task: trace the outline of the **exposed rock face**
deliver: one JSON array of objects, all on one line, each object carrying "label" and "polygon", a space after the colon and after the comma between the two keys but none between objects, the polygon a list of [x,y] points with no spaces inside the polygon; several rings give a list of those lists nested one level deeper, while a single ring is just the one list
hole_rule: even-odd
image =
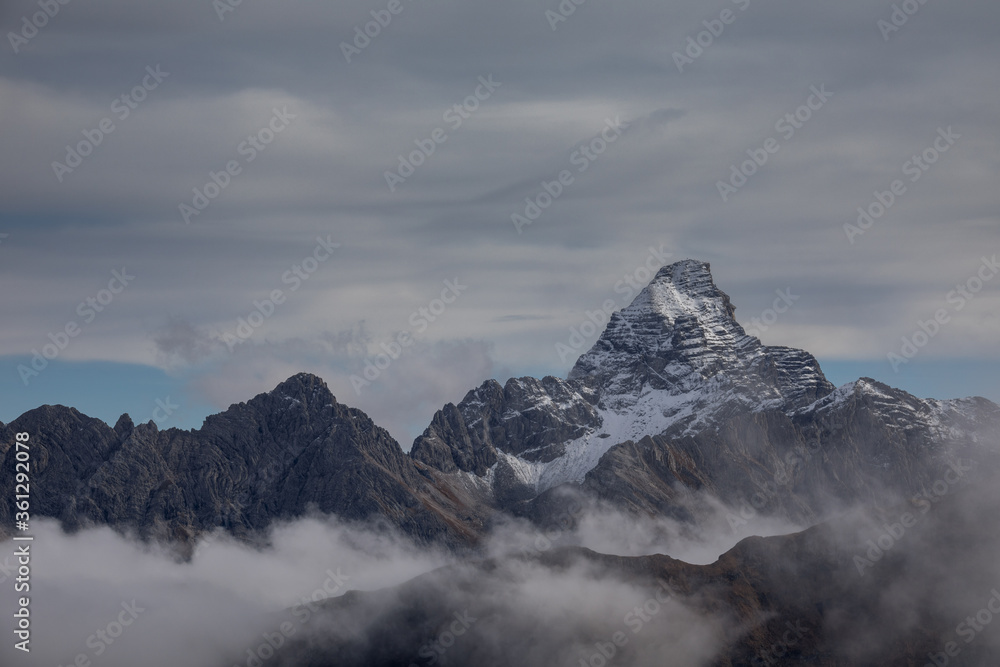
[{"label": "exposed rock face", "polygon": [[[26,413],[6,428],[11,432],[25,431],[31,434],[33,515],[58,517],[69,529],[95,523],[136,529],[142,534],[182,538],[220,526],[242,535],[265,529],[274,519],[298,517],[313,509],[356,521],[381,516],[419,540],[439,539],[456,544],[470,542],[477,535],[483,519],[442,486],[435,486],[433,474],[419,469],[385,430],[377,426],[361,411],[340,405],[318,377],[300,373],[275,389],[208,418],[200,431],[158,430],[152,422],[136,426],[124,415],[113,429],[72,409],[49,405]],[[13,496],[13,480],[6,476],[0,479],[0,492]],[[8,525],[9,504],[0,504],[0,521]],[[7,451],[4,464],[13,468],[11,451]]]},{"label": "exposed rock face", "polygon": [[865,378],[835,390],[810,354],[793,348],[765,346],[738,325],[730,298],[715,285],[707,263],[687,260],[662,268],[629,306],[614,314],[597,343],[576,362],[567,380],[520,378],[501,386],[490,380],[458,404],[446,406],[412,447],[412,457],[447,473],[463,471],[477,475],[491,500],[501,507],[541,519],[536,508],[524,508],[524,500],[569,482],[627,509],[654,514],[679,510],[673,499],[686,490],[706,490],[737,507],[768,488],[765,509],[796,520],[815,520],[838,502],[877,501],[916,491],[931,480],[945,457],[976,452],[988,458],[996,453],[983,442],[995,442],[1000,428],[1000,408],[986,400],[926,401]]},{"label": "exposed rock face", "polygon": [[[629,306],[614,315],[593,348],[581,356],[566,380],[550,377],[485,382],[456,405],[445,405],[413,445],[409,456],[362,412],[339,404],[319,378],[302,373],[271,391],[208,418],[200,431],[158,430],[153,423],[136,425],[124,414],[112,428],[66,407],[43,406],[0,428],[0,457],[9,470],[14,430],[32,433],[34,514],[57,517],[70,527],[96,523],[182,538],[220,526],[242,535],[261,530],[273,520],[301,516],[312,509],[347,519],[383,518],[413,536],[459,544],[474,541],[494,510],[509,511],[542,522],[560,506],[557,490],[565,484],[632,512],[687,518],[686,500],[695,492],[708,493],[729,505],[812,523],[838,507],[862,501],[877,504],[921,492],[955,456],[993,465],[1000,426],[1000,407],[983,399],[926,401],[865,378],[835,390],[807,351],[763,345],[738,325],[730,298],[714,284],[707,263],[687,260],[662,268]],[[0,502],[0,530],[9,525],[12,504]],[[0,491],[12,497],[12,477],[1,476]]]},{"label": "exposed rock face", "polygon": [[595,393],[585,386],[552,377],[540,380],[526,377],[508,380],[505,387],[491,379],[477,389],[469,392],[459,405],[448,404],[435,415],[431,424],[421,437],[417,438],[411,450],[412,457],[445,472],[466,471],[482,476],[498,461],[498,452],[511,454],[527,461],[546,463],[565,454],[565,445],[600,426],[601,418],[594,405],[596,398]]},{"label": "exposed rock face", "polygon": [[[804,351],[781,347],[764,347],[758,339],[747,335],[734,318],[735,310],[728,296],[715,286],[707,263],[688,260],[664,267],[628,307],[613,315],[605,331],[591,350],[581,356],[570,372],[569,379],[587,379],[600,389],[601,403],[621,414],[642,404],[645,393],[657,395],[662,408],[678,418],[665,425],[677,433],[682,426],[696,429],[725,413],[764,406],[787,409],[805,405],[833,390],[813,357]],[[694,404],[698,411],[684,410]]]},{"label": "exposed rock face", "polygon": [[734,309],[728,296],[714,285],[708,264],[689,260],[662,268],[628,307],[612,315],[609,324],[593,348],[579,359],[566,380],[522,378],[509,380],[503,388],[492,380],[467,395],[458,406],[449,405],[436,414],[430,427],[413,443],[412,457],[445,472],[466,471],[495,482],[488,472],[502,458],[523,484],[539,493],[565,482],[580,482],[613,445],[650,436],[697,432],[734,415],[762,409],[795,410],[834,390],[812,356],[800,350],[765,346],[745,333],[733,317]]},{"label": "exposed rock face", "polygon": [[[73,409],[60,406],[44,406],[24,414],[0,431],[0,441],[4,449],[3,470],[14,470],[15,460],[14,433],[29,432],[31,491],[31,507],[33,515],[61,518],[72,525],[78,505],[90,505],[81,496],[87,493],[85,481],[96,474],[103,463],[113,457],[122,445],[122,438],[102,421],[85,416]],[[13,498],[15,481],[13,475],[0,475],[0,492],[5,500],[0,505],[2,525],[8,527],[13,517],[13,507],[8,499]]]},{"label": "exposed rock face", "polygon": [[582,488],[597,498],[623,508],[655,516],[664,515],[688,519],[678,496],[689,490],[697,491],[712,488],[712,479],[700,470],[696,462],[689,454],[660,436],[647,436],[636,443],[628,442],[617,445],[604,455],[599,465],[588,473]]},{"label": "exposed rock face", "polygon": [[[882,506],[925,492],[959,459],[989,470],[1000,468],[1000,407],[981,398],[949,401],[922,400],[869,379],[860,379],[789,415],[776,409],[741,414],[692,436],[646,439],[613,447],[587,475],[582,488],[605,500],[652,515],[662,514],[675,506],[677,494],[683,490],[708,491],[747,518],[760,513],[772,514],[806,525],[859,503]],[[652,472],[665,470],[661,461],[670,462],[671,475]]]}]

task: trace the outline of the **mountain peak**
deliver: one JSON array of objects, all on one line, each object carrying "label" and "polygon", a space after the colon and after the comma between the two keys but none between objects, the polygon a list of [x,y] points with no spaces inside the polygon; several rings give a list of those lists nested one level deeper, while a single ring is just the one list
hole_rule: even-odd
[{"label": "mountain peak", "polygon": [[693,369],[711,375],[736,361],[737,353],[760,346],[757,339],[748,336],[734,318],[735,309],[728,296],[716,286],[707,262],[688,259],[662,267],[652,280],[629,305],[613,315],[597,343],[579,359],[568,377],[577,379],[589,376],[603,376],[610,381],[623,368],[637,365],[645,369],[641,374],[645,379],[651,370],[655,376],[665,369],[672,375],[681,370],[685,376]]},{"label": "mountain peak", "polygon": [[301,404],[310,409],[319,408],[336,403],[335,398],[323,379],[310,373],[303,372],[292,376],[279,384],[271,391],[263,395],[271,399],[283,399],[294,404]]},{"label": "mountain peak", "polygon": [[708,262],[688,259],[662,267],[629,305],[611,316],[603,333],[593,347],[579,358],[569,374],[569,379],[584,381],[599,390],[603,405],[617,411],[632,411],[651,391],[664,393],[660,400],[664,413],[682,411],[679,406],[718,401],[720,406],[740,404],[749,409],[796,407],[832,390],[814,358],[804,351],[763,345],[757,338],[748,335],[734,317],[736,311],[728,295],[715,285]]},{"label": "mountain peak", "polygon": [[295,397],[304,392],[310,395],[315,392],[324,390],[330,392],[324,380],[313,374],[305,372],[301,372],[289,378],[276,386],[272,393],[279,393]]},{"label": "mountain peak", "polygon": [[689,259],[662,267],[640,294],[623,312],[649,310],[661,314],[671,323],[679,317],[690,315],[713,320],[712,324],[734,329],[733,333],[741,336],[745,333],[734,320],[735,309],[728,296],[715,285],[708,262]]},{"label": "mountain peak", "polygon": [[709,262],[688,258],[661,267],[654,278],[650,283],[655,283],[664,280],[668,280],[675,283],[682,283],[688,280],[712,279],[711,272],[711,266]]}]

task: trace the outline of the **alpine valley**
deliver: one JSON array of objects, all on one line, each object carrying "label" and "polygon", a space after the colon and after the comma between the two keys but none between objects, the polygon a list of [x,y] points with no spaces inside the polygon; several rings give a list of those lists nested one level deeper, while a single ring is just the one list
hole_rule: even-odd
[{"label": "alpine valley", "polygon": [[[190,559],[204,536],[222,528],[240,540],[266,548],[269,526],[303,517],[329,516],[451,554],[451,564],[390,588],[350,591],[319,603],[303,630],[281,642],[261,665],[315,666],[506,665],[1000,665],[1000,631],[977,612],[1000,612],[1000,491],[1000,407],[984,398],[922,399],[868,378],[835,388],[808,351],[764,345],[739,326],[729,297],[714,284],[708,263],[686,260],[662,268],[629,306],[613,314],[597,342],[577,360],[567,377],[490,379],[439,410],[407,451],[364,413],[339,402],[319,377],[300,372],[274,389],[207,418],[199,430],[160,429],[123,416],[112,426],[65,406],[41,406],[0,427],[2,470],[15,470],[14,433],[32,433],[32,514],[56,519],[70,533],[100,525],[175,549],[180,560]],[[596,547],[581,537],[587,525],[610,518],[624,526],[641,526],[662,552]],[[729,542],[705,564],[684,563],[670,545],[709,539]],[[14,501],[0,503],[0,531],[14,524]],[[219,659],[219,665],[252,665],[245,651]],[[0,474],[0,494],[15,497],[14,475]]]}]

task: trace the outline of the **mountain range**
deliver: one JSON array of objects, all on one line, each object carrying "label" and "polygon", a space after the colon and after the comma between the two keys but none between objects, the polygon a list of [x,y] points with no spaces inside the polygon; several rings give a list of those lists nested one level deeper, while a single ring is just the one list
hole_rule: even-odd
[{"label": "mountain range", "polygon": [[[657,580],[719,623],[718,643],[727,647],[711,664],[747,664],[784,634],[786,622],[800,632],[795,656],[811,656],[809,664],[915,664],[925,646],[932,652],[941,609],[904,628],[893,626],[891,648],[838,650],[879,603],[871,596],[898,585],[909,554],[880,571],[873,589],[837,583],[856,564],[835,535],[850,533],[849,544],[860,544],[861,526],[878,525],[904,504],[937,501],[940,481],[972,469],[985,480],[1000,468],[1000,407],[984,398],[921,399],[866,377],[834,388],[812,355],[799,349],[764,345],[739,325],[731,299],[714,284],[708,263],[688,260],[663,267],[630,305],[612,314],[596,344],[579,358],[567,376],[488,381],[438,410],[408,452],[364,413],[339,402],[319,377],[300,372],[274,389],[207,418],[199,430],[158,429],[153,422],[137,425],[125,414],[112,426],[64,406],[41,406],[0,427],[0,460],[12,471],[14,432],[29,431],[33,448],[33,515],[57,518],[68,531],[101,524],[190,549],[204,533],[221,528],[249,542],[259,538],[273,522],[318,513],[383,527],[472,559],[455,572],[430,574],[397,590],[343,596],[326,604],[328,615],[378,616],[363,632],[287,648],[283,664],[407,665],[416,660],[420,637],[399,631],[401,615],[409,615],[424,634],[447,623],[448,607],[426,592],[446,579],[463,590],[499,588],[518,558],[555,572],[588,566],[651,590]],[[505,559],[484,559],[479,549],[502,518],[517,516],[543,529],[553,527],[580,505],[634,517],[665,518],[693,528],[713,521],[752,535],[754,519],[764,517],[811,529],[783,537],[748,537],[711,566],[687,565],[663,555],[626,558],[570,547]],[[511,664],[511,653],[480,636],[477,646],[441,664]],[[615,649],[623,664],[650,664],[650,646]],[[555,642],[536,637],[537,652],[524,664],[551,664]],[[945,533],[969,517],[952,507],[956,520],[920,526],[928,537]],[[784,574],[769,568],[783,556],[795,551],[794,567]],[[0,503],[0,526],[12,525],[13,503]],[[0,493],[14,497],[14,477],[2,476]],[[861,506],[867,519],[859,523],[844,520]],[[522,622],[509,626],[528,637],[534,631]],[[706,664],[695,650],[688,664]],[[494,607],[485,616],[504,616]]]}]

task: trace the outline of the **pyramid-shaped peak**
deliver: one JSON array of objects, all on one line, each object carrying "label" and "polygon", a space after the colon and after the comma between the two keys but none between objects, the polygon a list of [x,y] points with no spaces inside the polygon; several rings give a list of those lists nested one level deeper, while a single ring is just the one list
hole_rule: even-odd
[{"label": "pyramid-shaped peak", "polygon": [[718,399],[719,405],[728,404],[738,395],[740,404],[770,407],[797,407],[833,390],[823,375],[816,360],[806,352],[797,349],[763,346],[757,338],[747,335],[734,316],[735,309],[728,295],[715,285],[709,263],[690,259],[663,266],[629,306],[613,314],[601,336],[589,351],[581,355],[567,377],[572,380],[584,380],[601,395],[602,404],[631,411],[650,396],[649,390],[660,391],[675,397],[652,410],[647,417],[682,411],[681,403],[703,404]]},{"label": "pyramid-shaped peak", "polygon": [[735,321],[735,309],[728,296],[715,285],[708,262],[688,259],[662,267],[651,281],[628,307],[622,310],[622,316],[628,319],[653,313],[663,316],[670,324],[685,315],[704,320],[712,325],[732,329],[734,334],[742,335],[742,331]]},{"label": "pyramid-shaped peak", "polygon": [[638,365],[645,370],[639,373],[625,373],[643,377],[653,368],[655,373],[666,367],[706,370],[705,365],[713,367],[711,374],[734,362],[751,348],[759,347],[759,341],[748,336],[734,318],[734,308],[729,297],[715,285],[708,262],[689,259],[664,266],[627,307],[612,315],[606,328],[592,349],[579,358],[569,377],[601,376],[605,382],[616,378],[621,379],[622,369]]}]

